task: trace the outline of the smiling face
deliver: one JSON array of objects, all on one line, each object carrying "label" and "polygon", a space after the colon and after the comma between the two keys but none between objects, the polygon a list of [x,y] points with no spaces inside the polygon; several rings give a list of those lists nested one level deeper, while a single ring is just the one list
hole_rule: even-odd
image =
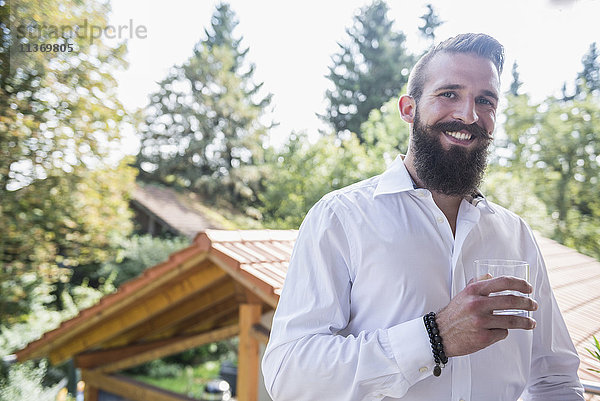
[{"label": "smiling face", "polygon": [[403,119],[412,124],[409,149],[405,162],[412,173],[416,173],[419,184],[433,191],[452,196],[463,196],[471,194],[479,184],[485,170],[487,159],[487,150],[490,144],[495,124],[499,90],[499,81],[498,72],[492,62],[487,59],[466,53],[440,53],[432,59],[426,69],[426,80],[423,86],[423,91],[418,104],[411,97],[403,96],[400,101],[400,110]]},{"label": "smiling face", "polygon": [[[436,124],[446,124],[439,133],[442,146],[447,149],[454,145],[469,148],[475,146],[478,140],[485,140],[485,136],[491,137],[495,125],[500,83],[497,70],[490,60],[466,53],[440,53],[428,65],[426,71],[427,78],[417,107],[423,123],[434,128]],[[477,132],[470,130],[465,126],[480,127]]]}]

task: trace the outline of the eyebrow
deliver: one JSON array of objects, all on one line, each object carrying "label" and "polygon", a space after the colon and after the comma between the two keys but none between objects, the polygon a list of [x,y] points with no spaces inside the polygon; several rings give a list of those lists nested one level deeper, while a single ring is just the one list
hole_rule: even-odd
[{"label": "eyebrow", "polygon": [[[436,88],[435,92],[441,91],[444,90],[455,90],[464,89],[465,87],[464,85],[456,84],[447,84],[449,85],[444,85],[440,87]],[[489,90],[483,90],[483,95],[487,96],[492,98],[497,102],[499,99],[498,95],[494,92]]]}]

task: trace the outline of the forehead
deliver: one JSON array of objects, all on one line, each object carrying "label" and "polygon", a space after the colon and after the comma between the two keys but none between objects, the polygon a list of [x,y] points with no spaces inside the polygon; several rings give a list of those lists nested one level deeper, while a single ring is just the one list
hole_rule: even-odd
[{"label": "forehead", "polygon": [[424,88],[424,92],[434,91],[438,88],[456,85],[469,88],[476,91],[481,91],[486,90],[498,93],[500,84],[498,73],[496,68],[491,60],[469,53],[453,53],[443,52],[435,56],[429,63],[426,69],[426,78]]}]

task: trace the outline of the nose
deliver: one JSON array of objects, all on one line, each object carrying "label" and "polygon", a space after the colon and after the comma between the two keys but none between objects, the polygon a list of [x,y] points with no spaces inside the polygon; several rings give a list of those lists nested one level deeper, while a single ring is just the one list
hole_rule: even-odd
[{"label": "nose", "polygon": [[457,104],[452,116],[453,118],[462,122],[467,125],[473,124],[479,120],[475,107],[475,102],[472,98],[461,102]]}]

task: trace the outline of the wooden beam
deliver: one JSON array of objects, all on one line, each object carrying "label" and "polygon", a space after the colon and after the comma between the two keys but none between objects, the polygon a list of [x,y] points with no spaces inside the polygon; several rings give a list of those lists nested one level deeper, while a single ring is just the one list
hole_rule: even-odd
[{"label": "wooden beam", "polygon": [[260,342],[265,345],[268,343],[270,335],[270,329],[264,326],[260,323],[259,323],[252,325],[250,334]]},{"label": "wooden beam", "polygon": [[178,328],[179,332],[185,334],[203,332],[211,329],[215,327],[221,327],[230,325],[231,320],[230,317],[234,317],[233,323],[237,323],[239,316],[239,304],[235,302],[230,304],[229,303],[221,305],[219,308],[215,308],[206,316],[198,322],[190,322],[186,324],[183,324]]},{"label": "wooden beam", "polygon": [[98,401],[99,397],[99,391],[98,387],[94,387],[91,383],[85,383],[84,392],[84,400],[87,401]]},{"label": "wooden beam", "polygon": [[[107,375],[99,372],[86,370],[81,371],[83,381],[86,383],[86,388],[90,385],[94,387],[125,398],[132,401],[196,401],[198,400],[183,395],[166,390],[144,383],[123,376],[111,375]],[[85,400],[88,401],[87,397]]]},{"label": "wooden beam", "polygon": [[171,355],[196,347],[232,337],[239,333],[239,325],[232,325],[205,333],[189,336],[174,338],[169,341],[159,341],[156,347],[147,349],[135,354],[130,355],[117,361],[104,364],[95,369],[102,372],[113,372],[129,368],[140,364]]},{"label": "wooden beam", "polygon": [[[222,258],[212,253],[218,252],[213,248],[208,258],[219,266],[247,288],[257,295],[261,300],[274,309],[276,308],[279,300],[279,296],[271,292],[267,291],[250,278],[250,274],[233,265],[234,260],[230,258],[232,263],[232,265]],[[235,263],[239,265],[239,261]]]},{"label": "wooden beam", "polygon": [[209,308],[203,310],[196,315],[170,328],[162,334],[171,336],[180,334],[197,333],[207,331],[217,327],[227,326],[223,324],[218,324],[217,320],[223,316],[230,313],[235,313],[237,315],[239,304],[235,298],[230,298],[218,304],[213,305]]},{"label": "wooden beam", "polygon": [[96,346],[145,321],[152,316],[168,308],[174,303],[208,287],[227,274],[222,269],[207,261],[199,267],[175,282],[171,282],[155,291],[120,313],[102,320],[96,325],[81,333],[79,337],[73,338],[70,342],[56,348],[49,355],[51,363],[56,365],[86,349]]},{"label": "wooden beam", "polygon": [[216,305],[231,298],[234,294],[234,290],[233,279],[226,275],[224,276],[205,290],[186,299],[179,303],[173,304],[167,309],[156,315],[147,321],[142,323],[119,335],[109,342],[103,343],[103,346],[110,347],[125,345],[135,342],[153,340],[168,337],[180,331],[170,329],[177,327],[182,322],[192,319],[196,316],[200,315]]},{"label": "wooden beam", "polygon": [[258,397],[259,363],[259,342],[251,335],[252,326],[260,322],[261,316],[261,304],[242,304],[240,307],[239,317],[240,327],[238,355],[237,397],[239,401],[257,401]]}]

